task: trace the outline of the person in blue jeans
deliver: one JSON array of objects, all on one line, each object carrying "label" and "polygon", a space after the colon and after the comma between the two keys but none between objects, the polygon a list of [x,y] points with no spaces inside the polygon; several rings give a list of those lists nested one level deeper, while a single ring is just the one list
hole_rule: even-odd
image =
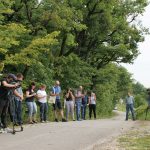
[{"label": "person in blue jeans", "polygon": [[[15,125],[21,125],[23,123],[22,120],[22,107],[23,93],[22,88],[20,85],[19,87],[15,89],[14,93],[15,97],[14,96],[15,108],[15,112],[14,117]],[[18,72],[17,77],[18,82],[20,82],[21,83],[23,79],[23,76],[20,72],[19,74]]]},{"label": "person in blue jeans", "polygon": [[88,101],[88,96],[86,90],[84,93],[84,97],[82,98],[81,111],[81,116],[84,121],[86,118],[86,109]]},{"label": "person in blue jeans", "polygon": [[36,120],[37,106],[35,102],[36,95],[35,88],[36,86],[34,82],[32,82],[29,87],[26,91],[26,97],[25,101],[28,109],[28,114],[29,124],[33,124],[38,122]]},{"label": "person in blue jeans", "polygon": [[81,115],[80,117],[81,111],[82,98],[84,97],[83,91],[83,87],[81,85],[78,90],[77,90],[75,94],[75,98],[76,112],[76,117],[77,121],[81,121]]},{"label": "person in blue jeans", "polygon": [[45,90],[46,90],[46,85],[42,84],[44,85],[41,85],[39,90],[37,92],[38,103],[40,108],[40,119],[41,123],[47,122],[47,112],[48,108],[47,103],[47,94]]},{"label": "person in blue jeans", "polygon": [[135,121],[134,107],[134,98],[129,91],[128,94],[125,100],[126,104],[126,119],[125,119],[127,122],[128,118],[128,114],[130,110],[131,112],[133,121],[134,119]]}]

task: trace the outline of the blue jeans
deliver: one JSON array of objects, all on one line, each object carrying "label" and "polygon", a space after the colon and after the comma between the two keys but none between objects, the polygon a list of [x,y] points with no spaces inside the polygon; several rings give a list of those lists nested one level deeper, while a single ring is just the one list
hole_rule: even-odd
[{"label": "blue jeans", "polygon": [[83,120],[85,120],[86,112],[86,104],[82,104],[81,107],[81,116]]},{"label": "blue jeans", "polygon": [[47,103],[40,103],[39,101],[40,111],[40,120],[42,121],[46,121],[47,119],[47,112],[48,108]]},{"label": "blue jeans", "polygon": [[134,110],[133,107],[134,109],[133,104],[126,104],[126,120],[128,120],[128,114],[130,110],[131,112],[133,121],[134,120],[135,120]]},{"label": "blue jeans", "polygon": [[22,102],[18,100],[15,99],[15,112],[14,119],[15,123],[22,124]]},{"label": "blue jeans", "polygon": [[36,114],[37,110],[37,106],[35,102],[26,102],[28,110],[28,116],[31,117],[35,114]]},{"label": "blue jeans", "polygon": [[80,119],[81,107],[81,100],[79,99],[77,100],[75,100],[76,108],[76,117],[79,122]]}]

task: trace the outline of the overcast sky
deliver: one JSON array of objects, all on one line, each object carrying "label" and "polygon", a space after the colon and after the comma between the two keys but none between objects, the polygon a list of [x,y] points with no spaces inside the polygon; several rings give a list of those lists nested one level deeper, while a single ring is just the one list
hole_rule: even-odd
[{"label": "overcast sky", "polygon": [[[145,36],[145,40],[144,42],[139,44],[140,53],[141,53],[136,60],[135,60],[133,65],[124,65],[128,70],[129,72],[133,74],[133,78],[137,81],[138,81],[144,85],[146,87],[150,87],[150,35],[146,35],[148,36]],[[146,10],[144,14],[140,19],[141,20],[143,25],[148,28],[150,29],[150,4],[146,9]]]}]

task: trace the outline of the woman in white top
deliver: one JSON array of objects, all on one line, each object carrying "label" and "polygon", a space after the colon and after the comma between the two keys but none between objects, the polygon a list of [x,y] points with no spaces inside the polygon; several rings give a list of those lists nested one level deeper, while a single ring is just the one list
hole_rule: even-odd
[{"label": "woman in white top", "polygon": [[46,90],[46,86],[45,85],[41,85],[39,90],[37,91],[37,95],[38,101],[40,108],[40,120],[42,123],[47,122],[47,112],[48,108],[47,103],[47,94],[45,90]]},{"label": "woman in white top", "polygon": [[94,118],[95,120],[96,118],[96,97],[95,93],[91,92],[91,95],[89,97],[89,116],[90,120],[92,116],[92,112],[93,110]]}]

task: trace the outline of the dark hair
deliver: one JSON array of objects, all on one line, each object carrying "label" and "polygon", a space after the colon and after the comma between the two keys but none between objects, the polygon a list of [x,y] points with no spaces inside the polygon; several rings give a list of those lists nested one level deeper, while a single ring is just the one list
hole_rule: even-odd
[{"label": "dark hair", "polygon": [[36,86],[35,82],[31,82],[30,86],[29,84],[29,89],[33,88],[32,87],[32,86]]}]

